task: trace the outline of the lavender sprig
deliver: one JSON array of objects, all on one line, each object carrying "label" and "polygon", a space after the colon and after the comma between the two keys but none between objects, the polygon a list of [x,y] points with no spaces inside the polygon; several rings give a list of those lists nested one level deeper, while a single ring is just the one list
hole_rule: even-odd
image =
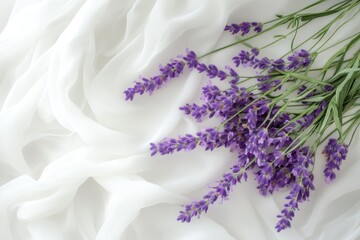
[{"label": "lavender sprig", "polygon": [[124,91],[125,96],[125,100],[133,100],[136,94],[143,95],[146,91],[150,95],[157,89],[161,88],[163,85],[171,79],[178,78],[183,72],[186,65],[190,69],[197,67],[198,63],[196,54],[192,51],[187,49],[186,52],[187,54],[184,56],[179,56],[178,59],[171,59],[170,62],[163,66],[161,64],[159,67],[159,73],[156,75],[149,78],[141,77],[139,81],[135,81],[134,86]]},{"label": "lavender sprig", "polygon": [[234,35],[235,34],[239,33],[243,36],[247,35],[250,31],[252,28],[254,32],[258,33],[262,31],[262,28],[263,26],[261,22],[241,22],[243,23],[227,25],[226,26],[224,30],[225,31],[227,31]]},{"label": "lavender sprig", "polygon": [[185,209],[181,210],[177,220],[183,222],[190,222],[192,218],[196,216],[199,217],[203,212],[207,212],[210,204],[214,204],[217,200],[221,199],[221,201],[227,200],[229,195],[236,184],[241,182],[242,179],[247,179],[247,175],[245,171],[245,168],[241,168],[241,164],[237,163],[232,167],[232,171],[223,175],[221,180],[219,180],[215,186],[210,186],[211,191],[210,191],[204,196],[202,200],[198,201],[194,201],[191,203],[183,206]]},{"label": "lavender sprig", "polygon": [[324,171],[325,180],[326,184],[331,182],[336,178],[336,174],[335,172],[336,170],[340,170],[340,168],[342,161],[346,159],[347,155],[348,149],[347,145],[343,144],[338,144],[336,139],[331,138],[328,143],[325,147],[323,152],[326,157],[326,163]]}]

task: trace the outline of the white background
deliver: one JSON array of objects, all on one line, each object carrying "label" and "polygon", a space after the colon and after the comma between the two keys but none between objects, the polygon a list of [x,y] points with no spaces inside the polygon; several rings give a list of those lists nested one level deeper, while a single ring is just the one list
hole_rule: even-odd
[{"label": "white background", "polygon": [[[111,240],[263,240],[267,239],[352,240],[360,238],[360,182],[359,139],[357,134],[336,181],[329,186],[323,183],[322,170],[325,160],[319,155],[317,161],[316,191],[312,193],[311,201],[303,204],[293,223],[293,228],[277,234],[275,230],[276,217],[283,205],[286,192],[265,198],[260,196],[252,179],[236,188],[229,201],[211,207],[208,214],[190,224],[183,224],[176,221],[180,205],[199,198],[207,191],[207,187],[229,168],[235,156],[223,150],[208,152],[199,149],[193,152],[150,158],[149,142],[156,142],[167,136],[196,132],[202,125],[183,115],[177,108],[188,102],[197,101],[199,89],[207,80],[195,73],[187,73],[150,97],[142,96],[131,102],[125,102],[123,92],[141,74],[148,76],[155,73],[158,65],[183,52],[187,46],[200,55],[234,40],[233,36],[224,36],[222,29],[230,22],[269,20],[277,13],[288,13],[314,1],[274,0],[105,0],[74,1],[58,0],[0,0],[0,8],[0,239],[5,240],[73,240],[88,239]],[[226,59],[220,54],[207,58],[206,62],[228,63],[231,55],[235,55],[241,48],[235,48]],[[274,48],[267,53],[277,56],[279,49]]]}]

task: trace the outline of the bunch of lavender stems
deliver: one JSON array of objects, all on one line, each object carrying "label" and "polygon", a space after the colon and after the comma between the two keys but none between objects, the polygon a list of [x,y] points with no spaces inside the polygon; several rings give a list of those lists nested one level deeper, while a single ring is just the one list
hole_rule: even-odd
[{"label": "bunch of lavender stems", "polygon": [[[167,138],[157,143],[151,143],[151,155],[159,154],[164,155],[183,150],[190,151],[199,146],[209,150],[222,147],[227,148],[237,156],[228,172],[223,174],[220,179],[210,186],[210,191],[200,200],[184,205],[177,220],[184,222],[190,222],[192,218],[206,212],[211,204],[228,199],[229,195],[236,184],[248,178],[248,173],[252,172],[257,183],[260,194],[265,196],[281,189],[289,190],[283,210],[278,214],[277,232],[289,228],[300,203],[309,200],[310,192],[315,189],[313,172],[318,148],[327,141],[323,151],[326,161],[318,163],[324,166],[324,179],[326,183],[332,182],[348,152],[348,148],[360,123],[359,99],[360,95],[360,32],[356,32],[350,36],[345,36],[339,41],[332,43],[332,38],[346,26],[355,22],[360,10],[360,0],[343,0],[320,12],[315,9],[324,9],[323,5],[326,0],[320,0],[291,14],[277,15],[275,19],[264,23],[256,22],[245,22],[227,25],[224,31],[241,37],[240,40],[200,56],[188,49],[184,55],[179,56],[160,68],[158,74],[149,78],[143,77],[124,92],[126,100],[133,100],[135,95],[147,92],[151,94],[172,79],[179,78],[184,71],[196,71],[207,76],[211,82],[202,88],[201,97],[202,104],[193,103],[180,107],[181,111],[200,122],[207,118],[218,117],[221,122],[218,126],[201,130],[195,134],[188,134],[174,138]],[[206,56],[241,45],[246,47],[231,59],[233,66],[228,65],[221,67],[200,61]],[[279,58],[261,57],[263,49],[290,38],[290,51]],[[305,40],[297,42],[303,28],[314,20],[326,17],[330,20],[318,31]],[[285,26],[285,34],[274,36],[275,40],[261,47],[254,47],[251,40]],[[320,55],[335,48],[336,52],[319,68],[312,67]],[[256,74],[245,77],[238,73],[243,68],[251,69]],[[220,87],[217,81],[226,82],[227,88]],[[244,87],[244,82],[248,82],[250,86]]]}]

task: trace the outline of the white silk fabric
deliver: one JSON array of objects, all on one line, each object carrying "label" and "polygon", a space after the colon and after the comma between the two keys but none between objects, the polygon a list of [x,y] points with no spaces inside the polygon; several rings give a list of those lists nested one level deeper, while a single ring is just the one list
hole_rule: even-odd
[{"label": "white silk fabric", "polygon": [[[272,240],[304,240],[354,240],[360,238],[360,181],[359,140],[357,134],[336,181],[329,185],[323,184],[322,171],[324,160],[319,153],[316,172],[316,191],[311,194],[311,201],[301,205],[291,229],[277,234],[275,230],[276,216],[281,210],[286,192],[281,192],[269,197],[260,197],[252,179],[238,186],[231,194],[229,201],[211,206],[209,213],[187,225],[176,221],[181,205],[201,197],[207,190],[207,186],[220,177],[230,166],[235,156],[224,150],[205,152],[202,148],[189,153],[150,157],[149,143],[158,141],[167,136],[190,133],[212,123],[199,124],[182,114],[178,108],[187,102],[197,101],[200,88],[207,80],[193,72],[172,81],[151,96],[139,96],[132,102],[125,102],[123,92],[140,75],[149,76],[155,73],[158,66],[190,48],[200,55],[234,40],[232,36],[224,37],[223,29],[227,22],[270,20],[276,13],[290,12],[314,1],[271,0],[75,0],[0,0],[0,9],[0,240],[76,240],[80,239],[117,240]],[[222,61],[227,63],[231,60],[219,54],[205,59],[208,63]],[[240,49],[235,47],[233,55]]]}]

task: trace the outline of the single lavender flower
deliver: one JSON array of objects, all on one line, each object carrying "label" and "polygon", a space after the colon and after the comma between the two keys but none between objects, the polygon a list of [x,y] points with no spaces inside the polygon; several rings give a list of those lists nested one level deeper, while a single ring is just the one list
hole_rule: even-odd
[{"label": "single lavender flower", "polygon": [[164,66],[160,65],[159,70],[159,74],[149,78],[141,78],[141,81],[139,81],[135,82],[135,84],[132,88],[128,88],[124,93],[125,93],[125,100],[133,100],[135,94],[139,94],[141,95],[146,92],[147,92],[151,95],[155,89],[158,89],[163,85],[169,80],[175,78],[176,78],[181,75],[184,69],[185,63],[184,61],[180,61],[172,59],[169,63]]},{"label": "single lavender flower", "polygon": [[232,168],[232,171],[223,175],[221,180],[219,180],[215,186],[209,186],[212,190],[207,193],[200,201],[193,201],[192,203],[182,206],[185,208],[180,211],[180,215],[178,216],[177,220],[183,222],[190,222],[192,218],[196,216],[199,217],[203,212],[207,212],[210,204],[214,204],[217,200],[221,199],[222,201],[227,200],[230,193],[234,186],[238,183],[240,183],[243,178],[246,180],[247,176],[245,172],[244,172],[239,164],[235,164]]},{"label": "single lavender flower", "polygon": [[181,136],[177,139],[171,138],[162,140],[162,141],[157,144],[151,143],[150,144],[151,157],[158,153],[162,155],[171,154],[175,152],[176,151],[182,151],[180,150],[190,151],[196,148],[198,142],[198,138],[190,134],[186,134],[185,136]]},{"label": "single lavender flower", "polygon": [[142,95],[146,92],[151,95],[155,89],[161,88],[165,83],[171,79],[179,77],[183,72],[186,65],[191,69],[197,67],[199,63],[198,62],[196,54],[192,51],[186,48],[186,56],[178,56],[179,59],[171,59],[170,62],[163,66],[161,64],[159,67],[159,73],[154,76],[149,78],[141,77],[140,80],[135,82],[134,86],[124,91],[125,96],[125,100],[132,100],[136,94]]},{"label": "single lavender flower", "polygon": [[310,195],[310,190],[315,190],[314,183],[313,185],[314,176],[308,169],[310,165],[313,165],[313,153],[310,153],[307,147],[305,147],[296,151],[291,155],[295,157],[290,159],[291,169],[291,173],[294,179],[294,183],[289,195],[285,198],[288,200],[280,214],[277,217],[280,219],[275,227],[278,232],[291,227],[291,221],[295,215],[295,211],[298,210],[299,203],[301,203],[308,200]]},{"label": "single lavender flower", "polygon": [[326,157],[326,163],[324,171],[325,182],[328,183],[332,182],[336,177],[335,169],[336,170],[340,170],[340,166],[342,162],[342,161],[346,159],[348,150],[348,146],[344,144],[339,144],[336,139],[331,138],[328,143],[325,147],[323,152]]},{"label": "single lavender flower", "polygon": [[243,23],[227,25],[226,26],[224,30],[225,31],[227,31],[234,35],[240,32],[242,36],[243,36],[247,35],[250,31],[252,29],[256,32],[258,33],[262,31],[262,23],[258,22],[241,22]]},{"label": "single lavender flower", "polygon": [[219,147],[223,146],[228,147],[228,139],[227,132],[218,131],[213,128],[208,128],[200,131],[196,133],[196,135],[187,134],[184,136],[180,136],[177,138],[166,138],[156,144],[154,143],[150,143],[150,150],[152,156],[158,153],[161,155],[173,154],[176,151],[182,151],[180,150],[189,151],[195,149],[197,145],[201,146],[205,148],[205,150],[212,150]]}]

